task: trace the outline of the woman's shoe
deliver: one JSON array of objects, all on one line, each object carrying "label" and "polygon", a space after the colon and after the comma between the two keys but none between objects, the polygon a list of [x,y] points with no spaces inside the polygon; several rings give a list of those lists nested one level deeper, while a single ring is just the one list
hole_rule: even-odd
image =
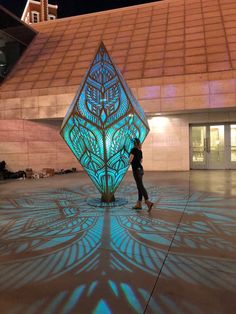
[{"label": "woman's shoe", "polygon": [[148,212],[150,212],[151,211],[154,204],[154,203],[148,200],[145,201],[145,202],[148,208]]},{"label": "woman's shoe", "polygon": [[137,204],[136,202],[135,206],[132,207],[132,209],[137,209],[138,210],[142,209],[142,202],[141,201],[137,201]]}]

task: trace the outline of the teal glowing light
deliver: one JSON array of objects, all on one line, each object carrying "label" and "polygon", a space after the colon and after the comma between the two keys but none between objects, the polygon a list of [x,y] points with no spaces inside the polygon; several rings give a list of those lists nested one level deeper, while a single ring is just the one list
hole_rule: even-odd
[{"label": "teal glowing light", "polygon": [[65,116],[61,129],[61,134],[65,141],[102,195],[102,201],[106,202],[110,202],[114,201],[114,194],[129,167],[129,153],[133,145],[131,140],[137,136],[142,143],[150,130],[143,110],[125,82],[120,72],[111,59],[103,43],[101,43],[95,56],[82,82],[76,95]]},{"label": "teal glowing light", "polygon": [[101,299],[98,304],[94,311],[93,310],[93,314],[112,314],[112,312],[106,302],[107,301],[105,301],[102,299]]}]

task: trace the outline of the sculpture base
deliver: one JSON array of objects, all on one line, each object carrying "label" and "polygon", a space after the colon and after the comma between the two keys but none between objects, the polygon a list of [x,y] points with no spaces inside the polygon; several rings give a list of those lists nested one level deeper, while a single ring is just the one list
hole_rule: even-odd
[{"label": "sculpture base", "polygon": [[113,193],[112,194],[106,193],[105,193],[101,195],[101,202],[108,203],[115,202],[115,197]]},{"label": "sculpture base", "polygon": [[87,203],[92,206],[97,207],[107,207],[107,208],[111,207],[115,207],[122,206],[128,203],[128,200],[127,200],[123,198],[116,197],[114,202],[103,202],[102,203],[101,198],[91,198],[87,200]]}]

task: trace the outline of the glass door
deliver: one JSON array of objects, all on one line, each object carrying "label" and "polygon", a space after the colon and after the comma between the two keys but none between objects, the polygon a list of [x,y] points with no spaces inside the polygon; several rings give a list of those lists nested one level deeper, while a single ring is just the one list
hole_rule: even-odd
[{"label": "glass door", "polygon": [[207,159],[208,169],[225,169],[227,168],[226,164],[225,151],[225,125],[211,125],[207,127],[207,139],[209,143],[208,142],[207,149]]},{"label": "glass door", "polygon": [[207,126],[192,126],[190,130],[190,139],[191,137],[190,144],[190,155],[191,161],[190,163],[191,169],[205,169],[207,166],[207,154],[206,156],[207,148],[206,127]]},{"label": "glass door", "polygon": [[209,125],[193,126],[190,127],[190,163],[191,169],[236,169],[236,124],[231,124],[228,123],[224,124],[214,124]]},{"label": "glass door", "polygon": [[236,169],[236,124],[231,124],[230,127],[230,169]]}]

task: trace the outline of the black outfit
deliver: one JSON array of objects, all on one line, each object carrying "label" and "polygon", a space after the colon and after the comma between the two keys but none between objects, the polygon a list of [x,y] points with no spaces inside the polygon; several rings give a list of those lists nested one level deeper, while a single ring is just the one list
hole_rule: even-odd
[{"label": "black outfit", "polygon": [[0,180],[11,179],[16,179],[22,177],[26,177],[26,173],[23,171],[11,172],[6,169],[6,162],[4,161],[0,161]]},{"label": "black outfit", "polygon": [[143,169],[141,162],[142,158],[142,151],[139,149],[135,147],[131,150],[130,155],[131,153],[134,157],[131,163],[134,178],[137,186],[138,192],[138,200],[141,201],[142,201],[142,197],[144,197],[145,201],[148,200],[148,195],[146,190],[143,184],[142,180],[144,172]]}]

